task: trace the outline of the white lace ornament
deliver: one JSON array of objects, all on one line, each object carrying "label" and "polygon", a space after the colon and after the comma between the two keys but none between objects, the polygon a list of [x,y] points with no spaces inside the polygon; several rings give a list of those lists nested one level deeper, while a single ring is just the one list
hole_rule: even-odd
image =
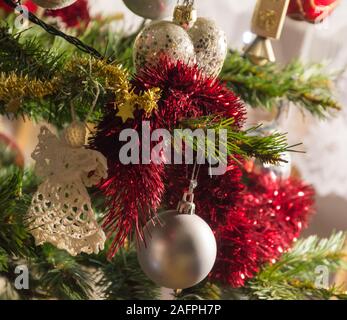
[{"label": "white lace ornament", "polygon": [[42,127],[39,136],[39,142],[31,157],[36,161],[35,171],[38,176],[44,179],[34,196],[27,215],[29,228],[38,245],[48,242],[60,249],[64,249],[74,256],[80,253],[96,254],[103,249],[106,237],[97,222],[91,205],[91,201],[86,188],[94,185],[107,176],[107,161],[101,153],[83,148],[83,141],[79,144],[72,145],[67,143],[67,138],[71,133],[71,126],[65,132],[64,139],[60,139],[50,132],[48,128]]}]

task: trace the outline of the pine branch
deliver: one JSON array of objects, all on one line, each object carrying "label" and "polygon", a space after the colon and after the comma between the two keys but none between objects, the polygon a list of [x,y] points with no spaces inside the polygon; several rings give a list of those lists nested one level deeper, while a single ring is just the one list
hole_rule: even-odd
[{"label": "pine branch", "polygon": [[44,49],[34,37],[26,38],[23,44],[21,40],[24,36],[25,31],[22,33],[10,33],[8,26],[0,22],[0,71],[6,73],[14,71],[23,76],[27,75],[33,77],[40,79],[51,79],[55,72],[61,68],[63,60],[61,55],[54,54],[53,49]]},{"label": "pine branch", "polygon": [[291,63],[284,67],[271,63],[264,66],[259,66],[255,65],[249,60],[236,51],[230,51],[222,72],[220,78],[224,81],[241,96],[244,101],[254,108],[263,107],[270,109],[276,108],[281,100],[291,102],[305,110],[309,111],[313,115],[322,118],[326,117],[334,111],[342,109],[337,101],[333,99],[333,88],[332,76],[323,73],[322,66],[318,65],[304,65],[297,61]]},{"label": "pine branch", "polygon": [[29,236],[23,225],[23,217],[28,207],[30,200],[28,196],[20,196],[20,189],[22,178],[22,173],[19,169],[11,168],[9,169],[14,173],[9,176],[3,174],[0,177],[0,249],[8,255],[24,256],[31,255],[31,250],[27,246],[29,240]]},{"label": "pine branch", "polygon": [[44,245],[41,249],[41,251],[37,257],[30,266],[31,273],[35,275],[36,277],[37,292],[46,292],[47,295],[58,299],[81,300],[89,299],[93,288],[93,284],[91,280],[92,276],[88,271],[84,270],[82,266],[72,257],[67,252],[57,249],[50,245]]},{"label": "pine branch", "polygon": [[316,272],[317,267],[325,266],[330,273],[334,272],[343,265],[342,261],[344,256],[343,249],[346,237],[344,233],[340,232],[332,235],[329,239],[319,239],[315,236],[299,241],[293,249],[289,252],[284,254],[280,260],[275,264],[266,266],[248,285],[251,294],[258,299],[328,299],[333,298],[346,299],[347,295],[334,286],[330,288],[316,288],[315,283],[318,276]]},{"label": "pine branch", "polygon": [[97,286],[102,288],[102,293],[106,300],[149,300],[158,299],[160,295],[160,288],[155,285],[143,272],[140,267],[137,258],[136,250],[131,246],[131,248],[121,249],[111,262],[102,263],[102,278],[97,282]]},{"label": "pine branch", "polygon": [[[203,129],[206,134],[210,130],[216,131],[216,137],[205,134],[205,144],[201,144],[194,136],[189,135],[185,135],[184,131],[178,133],[183,140],[196,151],[205,152],[206,158],[211,157],[217,160],[223,161],[223,155],[219,154],[220,146],[221,142],[227,151],[227,155],[233,157],[237,161],[237,156],[244,158],[256,158],[265,163],[277,164],[284,161],[280,156],[285,152],[299,152],[294,149],[301,144],[289,146],[287,143],[286,134],[276,133],[266,136],[260,136],[256,134],[259,127],[254,127],[244,131],[234,128],[234,120],[221,118],[218,116],[203,117],[195,119],[183,119],[180,124],[183,128],[196,129]],[[221,130],[226,130],[227,134],[227,138],[226,143],[219,140],[218,133]]]},{"label": "pine branch", "polygon": [[[24,76],[18,68],[16,59],[9,60],[4,72],[0,64],[0,72],[2,71],[0,82],[1,86],[0,95],[0,114],[6,115],[25,116],[35,120],[45,120],[59,127],[71,121],[71,115],[70,106],[73,105],[77,114],[82,121],[86,120],[85,117],[89,112],[96,98],[96,92],[98,92],[97,104],[88,122],[96,122],[100,117],[105,105],[111,101],[119,103],[131,102],[146,107],[155,104],[159,96],[158,90],[154,89],[139,94],[135,93],[129,81],[130,76],[128,72],[118,64],[110,64],[105,61],[82,57],[74,56],[61,58],[64,62],[59,69],[52,70],[50,62],[46,65],[41,77],[36,77],[36,70],[27,69],[28,74]],[[30,52],[34,42],[25,41],[19,45],[20,37],[12,35],[3,30],[3,38],[18,44],[15,48],[15,56],[21,56]],[[37,49],[32,57],[34,61],[37,54],[45,57],[46,49]],[[0,48],[4,55],[10,56],[14,53],[5,46]],[[42,75],[50,75],[45,80]]]},{"label": "pine branch", "polygon": [[196,286],[186,289],[181,292],[174,294],[174,298],[178,300],[220,300],[222,297],[222,290],[216,285],[211,283],[206,280]]},{"label": "pine branch", "polygon": [[333,298],[343,300],[347,300],[347,292],[343,292],[338,288],[333,285],[328,288],[322,288],[315,285],[318,275],[315,268],[325,266],[332,273],[342,267],[346,267],[343,262],[343,249],[346,237],[346,233],[340,232],[332,235],[329,239],[320,239],[314,236],[299,241],[291,251],[284,254],[275,264],[271,264],[264,266],[257,276],[248,282],[244,288],[231,288],[215,284],[211,285],[207,280],[194,287],[184,290],[176,295],[175,298],[181,300],[220,299],[239,300],[329,300]]}]

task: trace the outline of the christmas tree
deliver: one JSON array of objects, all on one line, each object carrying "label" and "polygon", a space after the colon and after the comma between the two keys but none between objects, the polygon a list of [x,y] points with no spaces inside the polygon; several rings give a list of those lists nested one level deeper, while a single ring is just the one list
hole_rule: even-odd
[{"label": "christmas tree", "polygon": [[[278,131],[278,122],[289,103],[314,117],[324,119],[339,112],[341,106],[334,97],[333,77],[317,64],[306,65],[296,61],[284,66],[276,63],[271,41],[280,37],[286,15],[311,22],[321,21],[334,9],[333,2],[320,6],[320,13],[304,6],[297,9],[298,2],[259,0],[253,16],[252,30],[257,36],[243,53],[228,47],[225,34],[213,20],[199,17],[195,1],[182,1],[173,9],[177,1],[124,1],[130,10],[144,18],[143,24],[133,34],[114,27],[119,17],[92,17],[86,0],[44,0],[26,1],[0,0],[2,19],[0,26],[0,114],[11,120],[22,118],[42,125],[32,157],[36,161],[34,166],[25,165],[23,153],[14,141],[1,133],[0,165],[0,275],[3,285],[0,292],[1,299],[80,299],[137,300],[160,299],[164,288],[170,288],[170,298],[179,300],[222,299],[347,299],[347,293],[334,284],[324,283],[317,273],[322,268],[332,274],[344,266],[345,232],[335,232],[327,239],[300,237],[315,212],[315,190],[291,170],[291,154],[304,152],[301,144],[288,145],[286,134]],[[273,122],[248,127],[246,105],[279,114]],[[17,275],[28,269],[29,280],[18,285]],[[173,14],[173,20],[162,19]]]}]

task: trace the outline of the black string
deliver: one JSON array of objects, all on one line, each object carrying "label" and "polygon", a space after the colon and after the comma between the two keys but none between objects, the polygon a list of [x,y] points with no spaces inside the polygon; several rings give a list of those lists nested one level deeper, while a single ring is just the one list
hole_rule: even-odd
[{"label": "black string", "polygon": [[[43,29],[48,33],[54,36],[60,37],[64,39],[68,42],[73,45],[81,51],[85,52],[94,57],[101,60],[105,60],[111,63],[112,61],[104,56],[93,47],[87,45],[77,38],[72,36],[68,35],[52,26],[47,24],[32,13],[28,11],[28,19],[33,23],[39,26]],[[21,1],[3,0],[7,5],[15,9],[21,5]],[[21,9],[20,13],[22,14],[23,12]]]}]

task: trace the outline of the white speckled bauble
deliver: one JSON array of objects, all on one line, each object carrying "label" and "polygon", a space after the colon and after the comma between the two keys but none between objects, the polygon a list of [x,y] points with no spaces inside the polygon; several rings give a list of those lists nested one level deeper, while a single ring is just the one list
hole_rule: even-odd
[{"label": "white speckled bauble", "polygon": [[185,63],[190,64],[196,63],[204,74],[210,77],[217,77],[222,69],[227,53],[227,42],[225,32],[219,28],[215,22],[209,19],[203,18],[196,18],[191,8],[187,11],[181,11],[182,6],[176,7],[174,22],[164,21],[153,23],[144,28],[140,33],[135,41],[134,48],[134,63],[137,70],[144,66],[150,66],[157,65],[161,57],[165,55],[170,59],[174,61],[180,60]]},{"label": "white speckled bauble", "polygon": [[165,56],[174,61],[180,60],[185,63],[195,62],[195,52],[193,43],[186,31],[181,27],[169,21],[161,21],[159,22],[153,22],[144,28],[135,40],[134,49],[134,62],[137,69],[146,66],[155,66],[158,64],[161,57]]},{"label": "white speckled bauble", "polygon": [[227,40],[225,32],[220,28],[217,25],[213,20],[205,18],[198,18],[191,29],[187,31],[194,45],[197,64],[204,73],[210,76],[217,77],[221,71],[227,55],[228,46],[227,48]]},{"label": "white speckled bauble", "polygon": [[33,0],[34,3],[43,8],[48,9],[56,10],[57,9],[61,9],[69,6],[76,2],[78,0]]},{"label": "white speckled bauble", "polygon": [[134,13],[137,15],[147,19],[157,20],[165,18],[171,15],[176,2],[175,0],[123,0],[124,4]]},{"label": "white speckled bauble", "polygon": [[214,266],[217,250],[216,241],[213,232],[205,221],[195,214],[182,214],[175,210],[163,212],[159,217],[159,222],[154,223],[151,219],[144,228],[145,242],[138,243],[137,247],[138,259],[141,266],[146,275],[158,285],[166,288],[177,289],[183,289],[191,287],[205,279]]}]

